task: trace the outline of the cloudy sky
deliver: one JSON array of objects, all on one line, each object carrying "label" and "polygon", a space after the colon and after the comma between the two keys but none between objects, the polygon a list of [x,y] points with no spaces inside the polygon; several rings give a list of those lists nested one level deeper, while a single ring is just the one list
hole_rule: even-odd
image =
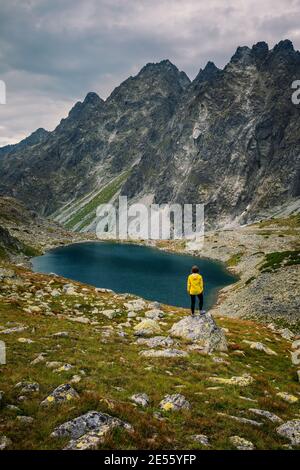
[{"label": "cloudy sky", "polygon": [[272,48],[279,40],[287,38],[292,40],[296,49],[300,49],[300,0],[0,0],[0,79],[6,83],[7,93],[7,105],[0,104],[0,146],[18,141],[39,127],[52,130],[67,113],[74,102],[83,99],[87,92],[95,91],[105,99],[115,87],[130,75],[136,74],[145,63],[158,61],[167,58],[193,78],[209,59],[221,67],[225,66],[239,44],[249,46],[264,39]]}]

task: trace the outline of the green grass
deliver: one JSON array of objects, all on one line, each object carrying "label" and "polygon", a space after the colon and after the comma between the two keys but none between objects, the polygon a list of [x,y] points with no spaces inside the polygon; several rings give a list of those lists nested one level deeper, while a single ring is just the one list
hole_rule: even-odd
[{"label": "green grass", "polygon": [[226,262],[227,266],[231,266],[232,267],[237,265],[241,259],[243,255],[243,252],[239,252],[237,253],[232,255]]},{"label": "green grass", "polygon": [[[123,183],[127,178],[130,172],[128,171],[122,174],[107,185],[91,200],[75,213],[71,218],[65,225],[69,229],[73,228],[82,221],[81,225],[76,230],[80,230],[89,225],[93,220],[96,216],[96,210],[98,205],[108,203],[121,187]],[[85,217],[88,215],[87,219]]]},{"label": "green grass", "polygon": [[22,250],[22,251],[26,256],[31,257],[38,256],[42,254],[42,251],[34,247],[27,245],[24,244]]},{"label": "green grass", "polygon": [[[55,426],[91,410],[103,411],[129,422],[134,428],[133,434],[116,428],[99,447],[105,449],[194,449],[202,447],[191,440],[191,435],[203,433],[209,436],[212,449],[232,449],[229,436],[238,435],[251,440],[258,449],[277,449],[287,442],[275,432],[276,426],[250,413],[249,408],[256,407],[275,412],[285,420],[292,419],[300,412],[300,402],[290,406],[275,395],[279,390],[297,394],[298,388],[296,369],[292,366],[289,356],[289,343],[263,326],[250,321],[226,318],[217,320],[219,325],[229,330],[228,365],[214,363],[213,357],[221,355],[204,356],[195,352],[190,352],[187,358],[173,359],[144,359],[138,354],[143,347],[136,345],[132,327],[122,327],[127,336],[120,338],[118,326],[128,318],[121,298],[107,293],[96,294],[93,288],[74,282],[82,296],[68,296],[48,297],[44,299],[56,316],[25,313],[23,309],[27,302],[25,295],[29,292],[34,293],[51,285],[52,289],[61,287],[66,281],[60,278],[29,272],[22,268],[15,268],[28,285],[20,284],[17,288],[18,297],[9,298],[10,290],[9,285],[0,284],[0,292],[9,294],[0,298],[0,325],[5,326],[9,322],[16,322],[27,325],[28,329],[19,334],[6,335],[4,339],[7,345],[7,365],[0,368],[0,390],[4,390],[4,401],[0,415],[0,431],[13,441],[12,449],[60,449],[66,444],[65,440],[49,438]],[[85,372],[80,383],[74,385],[80,396],[79,400],[45,409],[38,405],[58,385],[68,382],[73,375]],[[159,402],[166,393],[181,393],[191,402],[192,410],[181,412],[162,412],[163,422],[153,416],[159,410]],[[224,386],[217,390],[208,390],[213,384],[208,378],[215,374],[220,377],[230,377],[248,372],[255,378],[255,382],[247,387]],[[29,364],[41,352],[47,352],[46,360],[67,362],[73,365],[73,370],[59,374],[53,372],[42,363],[35,365]],[[13,385],[22,380],[39,381],[40,391],[23,402],[16,401],[19,394]],[[187,312],[182,309],[164,307],[166,324],[161,326],[163,335],[167,335],[170,326]],[[5,404],[15,404],[21,408],[20,414],[35,417],[33,424],[27,427],[16,421],[14,412],[7,410]],[[260,429],[236,422],[217,414],[218,412],[255,419],[264,423]],[[275,357],[250,349],[243,339],[263,342],[279,354]],[[132,393],[146,392],[151,400],[150,406],[144,409],[134,405],[130,398]],[[92,312],[94,306],[101,304],[104,309],[121,308],[121,314],[113,320]],[[98,325],[73,323],[68,318],[76,308],[91,320],[98,320]],[[68,338],[55,338],[50,335],[58,331],[69,331]],[[34,344],[23,344],[16,341],[19,336],[34,339]],[[111,336],[103,339],[102,332],[105,326],[112,326]],[[246,352],[244,357],[234,354],[238,348]],[[242,400],[240,395],[255,399],[255,403]],[[188,343],[181,341],[177,348],[184,349]]]},{"label": "green grass", "polygon": [[264,263],[259,267],[260,271],[265,272],[270,272],[275,271],[285,266],[290,266],[300,264],[300,250],[296,250],[292,251],[274,252],[265,255]]},{"label": "green grass", "polygon": [[8,258],[6,250],[2,247],[0,245],[0,260],[6,260]]},{"label": "green grass", "polygon": [[277,226],[281,227],[282,226],[292,228],[299,228],[300,226],[300,214],[295,214],[297,215],[293,215],[286,218],[273,218],[262,221],[258,224],[259,228],[265,228],[271,226]]}]

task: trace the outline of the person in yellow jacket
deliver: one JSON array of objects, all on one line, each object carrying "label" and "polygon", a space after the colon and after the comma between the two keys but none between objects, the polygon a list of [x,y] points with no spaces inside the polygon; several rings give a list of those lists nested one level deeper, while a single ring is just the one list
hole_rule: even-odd
[{"label": "person in yellow jacket", "polygon": [[203,306],[203,288],[204,290],[203,280],[202,276],[199,274],[199,270],[198,266],[193,266],[191,272],[192,273],[188,276],[187,283],[187,291],[191,298],[191,312],[192,316],[194,316],[195,308],[196,296],[198,297],[199,301],[199,306],[200,314],[205,314],[205,310],[202,310]]}]

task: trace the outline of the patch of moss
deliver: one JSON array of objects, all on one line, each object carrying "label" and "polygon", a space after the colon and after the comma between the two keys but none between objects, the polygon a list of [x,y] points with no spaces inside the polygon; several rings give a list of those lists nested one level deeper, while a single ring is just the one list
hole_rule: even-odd
[{"label": "patch of moss", "polygon": [[226,261],[227,266],[236,266],[239,262],[243,255],[243,252],[239,252],[234,254]]},{"label": "patch of moss", "polygon": [[300,227],[300,214],[296,214],[286,218],[273,218],[266,220],[262,221],[258,224],[259,228],[263,228],[271,226],[283,226],[287,227],[294,228]]},{"label": "patch of moss", "polygon": [[250,277],[246,282],[245,280],[245,285],[249,285],[254,279],[255,281],[255,276]]},{"label": "patch of moss", "polygon": [[31,257],[37,256],[41,255],[41,251],[36,248],[29,245],[25,245],[24,243],[22,250],[22,251],[26,256]]},{"label": "patch of moss", "polygon": [[293,251],[273,252],[265,255],[265,259],[263,263],[259,268],[261,272],[271,272],[279,269],[285,266],[288,266],[300,264],[300,250],[295,250]]},{"label": "patch of moss", "polygon": [[0,259],[5,260],[7,259],[7,254],[4,248],[0,246]]},{"label": "patch of moss", "polygon": [[76,212],[71,218],[65,225],[67,228],[71,229],[75,227],[78,223],[82,222],[77,230],[80,230],[87,226],[92,222],[96,215],[96,210],[99,205],[102,204],[108,203],[121,187],[121,186],[128,176],[129,172],[125,172],[103,188],[96,196]]}]

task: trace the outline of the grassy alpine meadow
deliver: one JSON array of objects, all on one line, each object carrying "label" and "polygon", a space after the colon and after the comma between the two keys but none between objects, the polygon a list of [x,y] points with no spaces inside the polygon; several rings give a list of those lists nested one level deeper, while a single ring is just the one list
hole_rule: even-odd
[{"label": "grassy alpine meadow", "polygon": [[[7,363],[0,366],[0,389],[2,393],[0,417],[0,436],[6,436],[10,449],[61,449],[68,445],[69,437],[51,437],[55,428],[90,411],[100,411],[128,423],[132,428],[112,427],[93,448],[103,449],[236,449],[232,437],[237,436],[251,442],[255,449],[284,449],[290,447],[290,441],[276,431],[280,424],[300,417],[300,398],[297,368],[291,361],[291,342],[283,338],[279,332],[251,321],[218,317],[216,323],[226,335],[228,350],[205,354],[189,341],[181,338],[173,338],[174,345],[170,347],[185,352],[187,356],[173,357],[147,357],[140,354],[150,348],[136,337],[137,325],[146,320],[145,313],[154,306],[152,302],[144,301],[128,294],[118,295],[55,276],[36,274],[26,269],[3,262],[1,267],[6,273],[0,284],[0,338],[6,345]],[[170,338],[170,327],[188,314],[187,310],[160,305],[161,318],[156,321],[155,331],[142,338],[147,340],[159,336]],[[165,395],[181,394],[191,406],[176,410],[170,404],[159,406]],[[76,397],[68,395],[61,401],[47,397],[61,384],[69,384],[76,393]],[[145,407],[133,401],[132,396],[139,393],[147,394],[149,402]],[[264,351],[251,347],[253,343],[263,343]],[[259,415],[257,410],[269,411],[270,417]],[[37,384],[33,389],[27,384]],[[153,349],[164,351],[160,346]],[[229,381],[238,377],[234,384]],[[46,399],[47,405],[40,405]]]}]

